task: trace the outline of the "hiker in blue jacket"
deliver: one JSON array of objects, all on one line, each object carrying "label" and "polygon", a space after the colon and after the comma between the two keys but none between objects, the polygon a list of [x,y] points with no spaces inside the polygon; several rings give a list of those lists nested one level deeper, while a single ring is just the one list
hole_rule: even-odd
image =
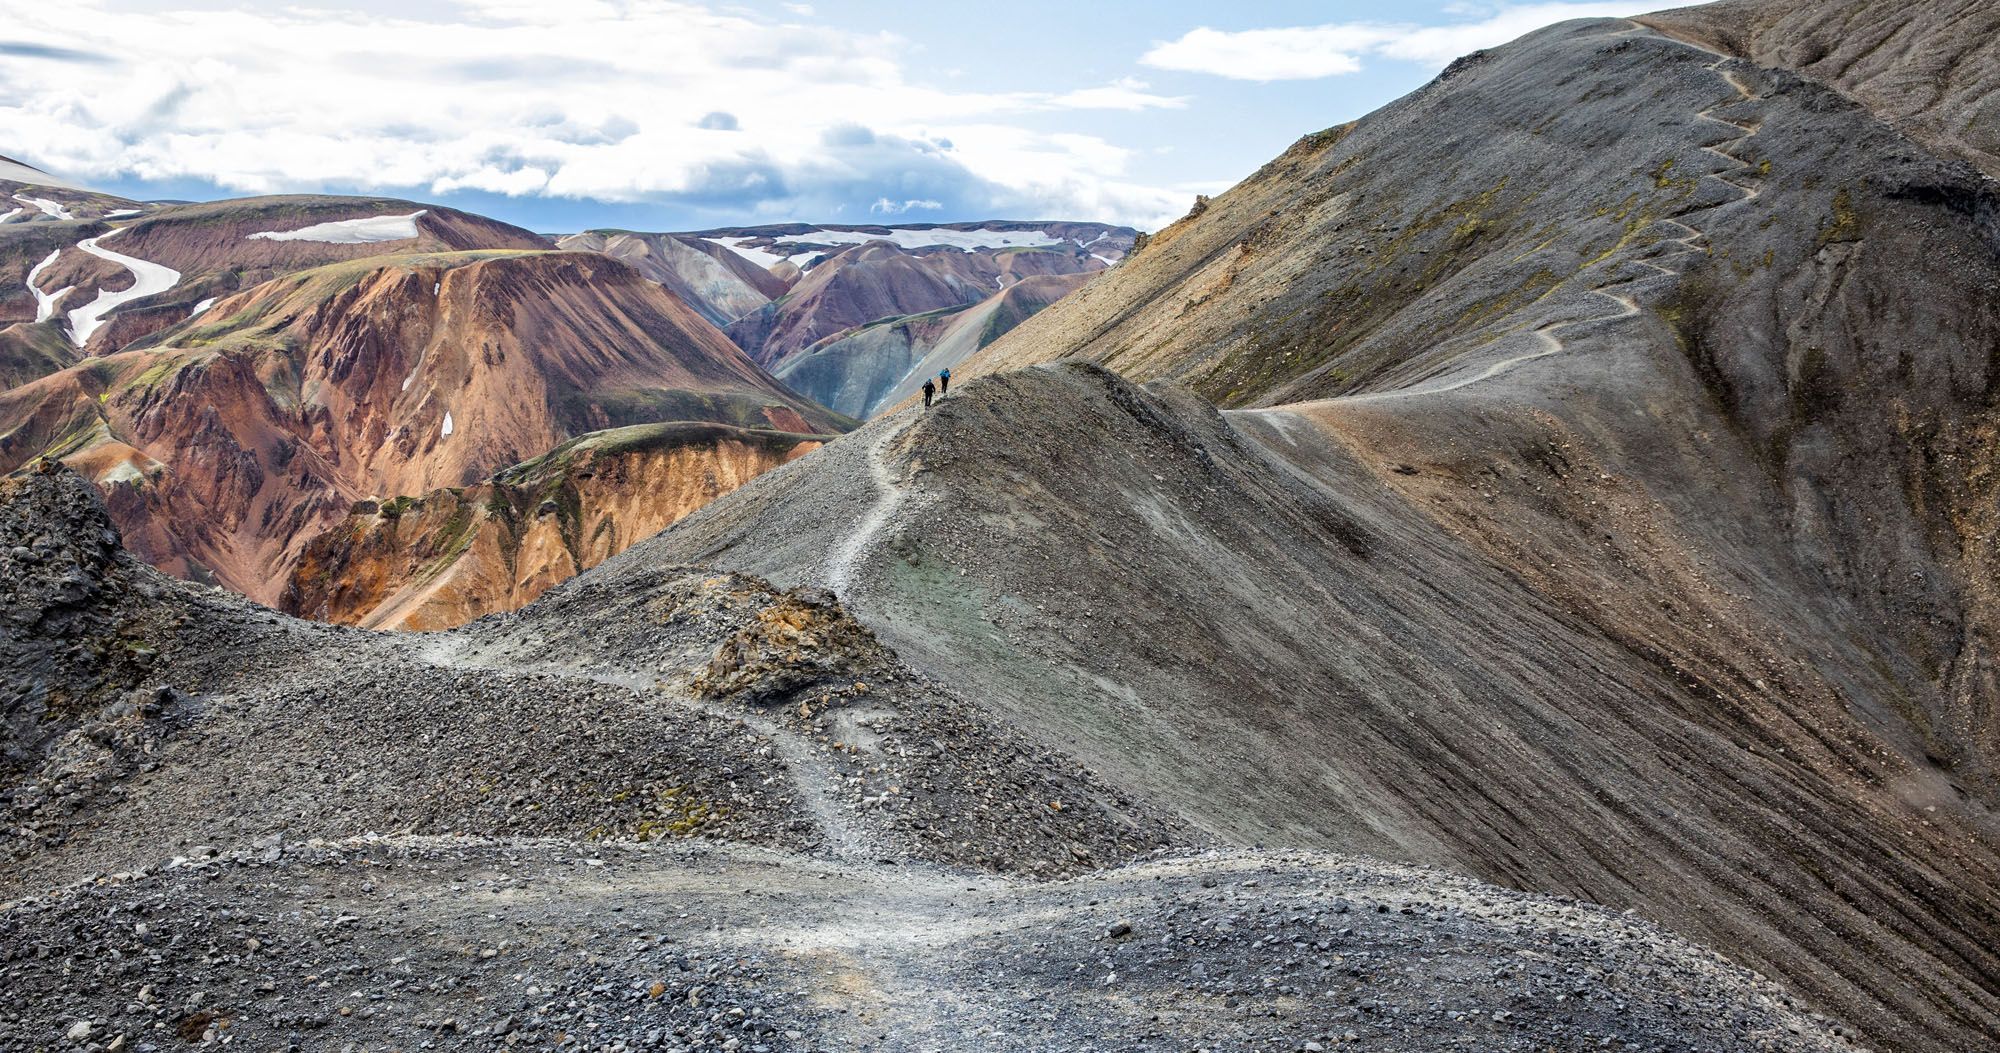
[{"label": "hiker in blue jacket", "polygon": [[951,378],[951,372],[949,368],[944,368],[938,376],[939,384],[939,394],[941,397],[948,394],[949,383]]}]

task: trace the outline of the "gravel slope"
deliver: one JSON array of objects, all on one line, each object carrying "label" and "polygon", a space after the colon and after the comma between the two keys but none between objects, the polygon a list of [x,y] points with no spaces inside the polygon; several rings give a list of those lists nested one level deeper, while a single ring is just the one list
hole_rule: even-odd
[{"label": "gravel slope", "polygon": [[0,797],[10,864],[0,882],[0,1047],[146,1051],[225,1041],[256,1049],[1136,1049],[1191,1042],[1229,1048],[1715,1048],[1719,1045],[1834,1052],[1855,1047],[1775,985],[1635,919],[1429,871],[1311,855],[1193,854],[1197,835],[1134,804],[1071,758],[1029,742],[906,667],[827,597],[720,572],[588,573],[526,610],[447,633],[385,636],[306,623],[162,575],[125,554],[87,482],[57,467],[1,481],[0,687],[8,700]]}]

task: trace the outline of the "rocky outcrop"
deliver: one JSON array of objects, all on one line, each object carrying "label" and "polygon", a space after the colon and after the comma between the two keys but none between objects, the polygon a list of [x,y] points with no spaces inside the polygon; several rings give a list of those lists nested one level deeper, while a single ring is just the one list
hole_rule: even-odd
[{"label": "rocky outcrop", "polygon": [[811,451],[828,438],[706,424],[672,423],[590,433],[472,487],[435,490],[420,497],[361,501],[346,519],[307,543],[277,605],[290,614],[370,628],[426,630],[455,626],[493,612],[517,610],[554,586],[666,527],[758,475]]},{"label": "rocky outcrop", "polygon": [[202,316],[161,334],[147,348],[97,358],[0,396],[0,471],[47,453],[91,471],[137,552],[178,574],[219,581],[260,600],[276,601],[303,546],[365,498],[467,486],[589,431],[682,419],[820,433],[839,429],[841,420],[780,386],[677,298],[614,260],[590,254],[487,252],[360,260],[293,274],[221,301]]}]

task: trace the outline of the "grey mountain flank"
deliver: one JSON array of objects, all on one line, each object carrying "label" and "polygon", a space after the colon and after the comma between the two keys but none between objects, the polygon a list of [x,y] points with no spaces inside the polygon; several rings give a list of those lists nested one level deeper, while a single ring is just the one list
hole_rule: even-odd
[{"label": "grey mountain flank", "polygon": [[[1314,134],[1171,226],[1120,245],[1081,225],[810,226],[564,237],[560,247],[350,260],[275,277],[191,323],[0,393],[0,441],[23,449],[0,488],[0,962],[0,1047],[129,1050],[228,1040],[245,1048],[803,1050],[1988,1051],[2000,1033],[2000,550],[2000,202],[1980,107],[1997,94],[1985,7],[1953,0],[1739,1],[1642,18],[1569,21],[1457,61],[1425,87],[1362,119]],[[373,361],[432,446],[484,456],[389,458],[405,498],[312,504],[333,530],[290,534],[289,610],[436,632],[378,632],[292,617],[142,563],[151,519],[124,519],[111,444],[63,448],[64,420],[171,422],[145,370],[284,357],[250,341],[282,330],[342,356],[287,354],[334,385]],[[423,398],[505,392],[500,366],[575,384],[539,454],[484,427],[449,446]],[[396,282],[447,266],[488,302],[539,307],[413,315]],[[384,326],[419,316],[452,368],[411,373]],[[959,377],[935,407],[911,405],[912,382],[947,364]],[[626,357],[626,332],[656,333],[657,355]]]}]

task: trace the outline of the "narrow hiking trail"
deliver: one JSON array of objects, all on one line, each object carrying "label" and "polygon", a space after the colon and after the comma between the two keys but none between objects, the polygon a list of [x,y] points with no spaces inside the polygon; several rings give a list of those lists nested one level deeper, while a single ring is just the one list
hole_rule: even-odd
[{"label": "narrow hiking trail", "polygon": [[[1686,233],[1661,243],[1682,247],[1654,257],[1623,260],[1655,272],[1595,286],[1587,292],[1613,302],[1618,310],[1605,314],[1545,324],[1533,330],[1542,348],[1496,362],[1471,375],[1445,384],[1320,400],[1316,403],[1356,404],[1442,394],[1487,381],[1522,364],[1554,355],[1568,349],[1557,332],[1574,327],[1620,321],[1639,315],[1643,310],[1634,296],[1622,291],[1661,278],[1676,278],[1685,273],[1656,261],[1709,251],[1707,233],[1676,218],[1665,218],[1654,222],[1679,228]],[[1720,124],[1740,133],[1734,138],[1700,149],[1730,162],[1736,167],[1702,175],[1737,191],[1742,197],[1686,212],[1683,217],[1757,199],[1761,190],[1727,177],[1752,170],[1756,167],[1733,151],[1760,132],[1761,122],[1732,120],[1716,114],[1721,108],[1763,100],[1734,71],[1721,68],[1738,59],[1656,31],[1635,21],[1630,28],[1610,35],[1623,37],[1645,32],[1717,58],[1704,67],[1725,81],[1738,95],[1696,112],[1695,119]]]},{"label": "narrow hiking trail", "polygon": [[767,740],[781,763],[800,811],[816,825],[825,840],[823,851],[832,859],[848,862],[872,861],[883,853],[874,837],[841,805],[838,771],[819,757],[820,747],[761,714],[718,706],[666,688],[655,679],[636,674],[596,671],[558,664],[497,661],[479,654],[463,639],[444,633],[431,635],[416,645],[419,659],[440,668],[459,670],[476,669],[504,674],[546,676],[604,684],[667,700],[669,704],[734,723]]},{"label": "narrow hiking trail", "polygon": [[845,603],[848,591],[866,547],[887,523],[901,502],[904,492],[884,458],[885,445],[919,419],[922,410],[906,410],[907,419],[884,431],[869,444],[866,456],[870,479],[878,490],[876,500],[841,544],[829,557],[825,572],[826,587]]}]

